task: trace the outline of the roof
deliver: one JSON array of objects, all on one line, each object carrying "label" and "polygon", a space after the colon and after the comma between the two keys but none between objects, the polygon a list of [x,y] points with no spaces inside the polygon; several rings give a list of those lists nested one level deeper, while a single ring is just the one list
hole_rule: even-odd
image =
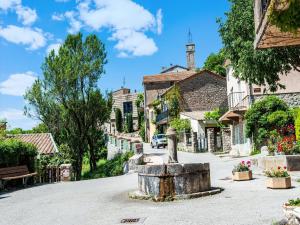
[{"label": "roof", "polygon": [[14,135],[14,139],[15,138],[24,142],[29,143],[30,143],[36,146],[39,154],[53,154],[58,151],[56,144],[53,139],[52,134],[48,133],[38,133],[34,134],[22,134]]},{"label": "roof", "polygon": [[188,68],[178,65],[173,65],[173,66],[166,68],[160,72],[163,73],[167,73],[169,71],[173,70],[175,68],[180,68],[185,70],[188,71]]},{"label": "roof", "polygon": [[169,81],[179,81],[187,78],[192,75],[196,74],[196,72],[194,71],[182,71],[184,72],[166,73],[151,75],[147,75],[143,77],[143,84],[148,83],[164,82]]},{"label": "roof", "polygon": [[[205,69],[197,72],[194,72],[194,73],[180,80],[178,80],[177,79],[176,84],[178,84],[182,82],[187,80],[196,76],[199,76],[203,74],[207,73],[211,75],[212,75],[218,79],[220,79],[226,81],[226,78],[209,70]],[[163,92],[162,95],[164,95],[174,87],[175,86],[172,86],[170,87]]]},{"label": "roof", "polygon": [[180,114],[191,118],[199,121],[205,120],[205,113],[209,111],[193,111],[191,112],[180,112]]}]

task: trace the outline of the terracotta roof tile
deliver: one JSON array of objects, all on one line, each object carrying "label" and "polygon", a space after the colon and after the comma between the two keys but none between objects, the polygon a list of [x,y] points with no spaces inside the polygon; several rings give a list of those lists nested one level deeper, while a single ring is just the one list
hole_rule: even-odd
[{"label": "terracotta roof tile", "polygon": [[183,71],[185,72],[180,72],[170,73],[162,74],[148,75],[143,77],[143,81],[144,85],[146,83],[158,82],[175,81],[179,81],[185,79],[190,76],[196,73],[195,71]]},{"label": "terracotta roof tile", "polygon": [[14,136],[14,138],[18,139],[27,143],[30,143],[36,146],[39,153],[40,154],[52,154],[58,151],[55,143],[51,134],[49,133],[38,133],[36,134],[19,134]]}]

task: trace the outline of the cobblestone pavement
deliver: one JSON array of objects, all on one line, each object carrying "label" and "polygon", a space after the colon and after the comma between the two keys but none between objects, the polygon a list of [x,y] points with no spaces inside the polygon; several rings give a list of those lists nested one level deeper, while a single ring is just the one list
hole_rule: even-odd
[{"label": "cobblestone pavement", "polygon": [[[195,154],[179,152],[179,162],[210,162],[212,184],[216,187],[221,187],[225,189],[221,194],[203,198],[162,203],[156,203],[149,201],[128,200],[128,192],[137,189],[137,175],[133,174],[116,177],[84,181],[36,186],[0,195],[0,225],[115,225],[125,218],[141,218],[142,222],[136,224],[155,225],[269,225],[283,218],[281,206],[286,200],[299,196],[300,185],[293,180],[294,188],[287,190],[270,190],[265,188],[265,178],[259,170],[254,170],[254,181],[232,182],[230,178],[232,166],[242,159],[220,158],[208,153]],[[146,152],[158,154],[166,159],[165,150],[151,150],[146,144]]]}]

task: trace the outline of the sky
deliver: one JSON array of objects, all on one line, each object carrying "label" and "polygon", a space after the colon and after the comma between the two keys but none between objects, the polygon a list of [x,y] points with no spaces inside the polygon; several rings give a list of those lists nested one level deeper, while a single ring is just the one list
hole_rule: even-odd
[{"label": "sky", "polygon": [[67,35],[82,32],[84,36],[93,33],[105,44],[108,62],[105,66],[105,71],[97,85],[104,91],[116,90],[122,86],[125,80],[125,86],[138,91],[143,91],[142,81],[143,75],[156,74],[160,72],[162,67],[178,64],[186,67],[185,46],[188,40],[188,30],[192,33],[193,41],[196,45],[196,66],[201,67],[209,54],[218,51],[222,46],[222,42],[219,36],[216,21],[219,17],[224,18],[224,14],[229,8],[229,0],[115,0],[0,0],[0,119],[7,119],[9,129],[19,127],[25,129],[30,129],[40,122],[24,116],[24,107],[26,103],[23,97],[25,92],[37,78],[43,78],[41,66],[48,53],[52,50],[57,51]]}]

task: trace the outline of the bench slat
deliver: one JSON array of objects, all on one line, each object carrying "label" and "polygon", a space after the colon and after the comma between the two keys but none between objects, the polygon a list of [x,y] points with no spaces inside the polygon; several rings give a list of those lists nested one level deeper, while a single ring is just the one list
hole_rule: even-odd
[{"label": "bench slat", "polygon": [[26,177],[28,175],[30,175],[29,171],[26,165],[22,165],[24,166],[11,167],[3,168],[0,169],[0,179],[16,179]]},{"label": "bench slat", "polygon": [[28,174],[19,176],[7,177],[1,179],[3,180],[10,180],[23,178],[28,177],[36,176],[38,174],[36,173],[32,173]]}]

